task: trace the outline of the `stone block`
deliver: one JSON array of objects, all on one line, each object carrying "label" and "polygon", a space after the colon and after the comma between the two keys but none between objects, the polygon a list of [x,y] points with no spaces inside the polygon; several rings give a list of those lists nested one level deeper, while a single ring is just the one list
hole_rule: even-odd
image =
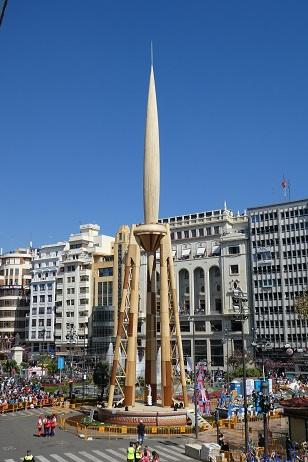
[{"label": "stone block", "polygon": [[201,447],[203,447],[199,444],[185,444],[185,455],[186,455],[197,460],[200,460]]}]

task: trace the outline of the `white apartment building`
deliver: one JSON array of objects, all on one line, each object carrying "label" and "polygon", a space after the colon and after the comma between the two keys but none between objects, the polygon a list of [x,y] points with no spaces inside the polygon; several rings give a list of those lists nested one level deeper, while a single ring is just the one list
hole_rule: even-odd
[{"label": "white apartment building", "polygon": [[57,276],[56,295],[55,345],[57,351],[64,352],[73,347],[75,351],[81,351],[87,348],[88,344],[88,340],[91,335],[91,326],[88,322],[92,315],[93,293],[93,274],[94,254],[97,253],[108,255],[112,255],[114,238],[112,237],[99,234],[100,226],[96,224],[86,224],[80,226],[80,232],[77,234],[71,234],[69,238],[67,250],[64,251]]},{"label": "white apartment building", "polygon": [[20,248],[0,256],[0,329],[1,345],[3,349],[9,349],[13,344],[17,334],[22,344],[27,337],[28,327],[27,323],[29,311],[30,289],[32,262],[34,251],[28,248],[24,249]]},{"label": "white apartment building", "polygon": [[[294,300],[305,292],[308,286],[308,199],[280,203],[248,208],[250,236],[251,276],[252,281],[254,324],[256,340],[267,338],[271,347],[267,354],[281,358],[286,345],[291,345],[293,349],[308,349],[307,321],[299,317],[294,308]],[[302,369],[306,372],[307,365]]]},{"label": "white apartment building", "polygon": [[29,321],[28,344],[33,352],[54,352],[54,333],[55,315],[56,293],[56,278],[63,252],[68,244],[64,242],[59,242],[54,244],[44,245],[38,250],[36,255],[33,260],[32,265],[32,274]]}]

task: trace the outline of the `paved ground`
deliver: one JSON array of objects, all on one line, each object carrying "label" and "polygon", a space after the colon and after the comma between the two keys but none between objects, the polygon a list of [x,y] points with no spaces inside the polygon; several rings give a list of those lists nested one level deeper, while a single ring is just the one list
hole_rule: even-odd
[{"label": "paved ground", "polygon": [[[20,462],[27,449],[30,449],[35,457],[36,461],[43,462],[117,462],[126,461],[126,451],[129,441],[123,438],[113,439],[100,439],[89,441],[85,441],[79,438],[74,434],[57,429],[55,438],[39,438],[34,435],[36,428],[37,414],[27,414],[34,410],[29,410],[25,415],[17,413],[13,414],[0,415],[0,462]],[[158,438],[154,439],[150,439],[146,442],[149,446],[151,450],[155,450],[161,455],[161,462],[187,462],[193,460],[185,456],[184,451],[185,438],[179,437],[172,440],[162,439]]]},{"label": "paved ground", "polygon": [[[41,409],[31,409],[24,411],[0,415],[0,462],[20,462],[27,449],[31,449],[38,462],[118,462],[126,460],[126,450],[129,440],[123,437],[107,439],[103,438],[86,441],[79,438],[76,434],[57,429],[55,438],[39,438],[35,436],[37,416],[41,413]],[[164,438],[148,438],[146,442],[152,450],[156,450],[161,455],[161,462],[187,462],[192,460],[184,455],[184,443],[196,441],[194,437],[179,436],[172,439]],[[235,429],[220,428],[232,448],[241,449],[244,445],[244,430],[242,424],[238,424]],[[273,435],[279,436],[287,431],[287,419],[270,420],[270,430]],[[203,442],[216,442],[216,428],[211,431],[199,433],[199,440]],[[262,422],[248,423],[251,430],[250,437],[257,442],[259,432],[262,432]]]}]

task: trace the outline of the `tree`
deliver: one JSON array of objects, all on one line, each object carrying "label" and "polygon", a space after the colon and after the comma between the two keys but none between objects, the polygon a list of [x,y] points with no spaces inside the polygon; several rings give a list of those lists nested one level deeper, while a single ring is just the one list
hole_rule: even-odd
[{"label": "tree", "polygon": [[[242,366],[243,360],[243,354],[241,350],[235,350],[228,358],[228,364],[234,369],[239,367]],[[251,357],[250,352],[249,354],[246,350],[245,355],[245,359],[246,363],[250,363],[252,358]]]},{"label": "tree", "polygon": [[103,397],[105,389],[108,385],[109,384],[110,372],[110,367],[108,362],[101,362],[96,365],[96,366],[93,372],[93,380],[94,384],[98,386],[101,390],[101,397]]},{"label": "tree", "polygon": [[14,369],[16,373],[17,372],[19,371],[19,368],[15,360],[5,360],[3,364],[3,371],[5,372],[9,372],[10,376],[11,376],[13,371]]},{"label": "tree", "polygon": [[301,318],[307,319],[308,317],[308,291],[306,291],[301,295],[299,296],[295,299],[294,304],[295,310]]}]

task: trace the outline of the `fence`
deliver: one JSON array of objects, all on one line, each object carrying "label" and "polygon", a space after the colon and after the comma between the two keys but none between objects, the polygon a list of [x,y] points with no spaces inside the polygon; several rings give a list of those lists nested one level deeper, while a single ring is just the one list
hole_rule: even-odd
[{"label": "fence", "polygon": [[[89,438],[112,437],[116,437],[120,435],[132,435],[137,438],[137,426],[100,425],[94,426],[84,424],[77,420],[70,418],[65,419],[64,417],[60,417],[59,424],[64,430],[83,435],[85,439]],[[177,435],[192,434],[194,429],[190,426],[150,426],[145,428],[146,436],[156,436],[158,435],[167,437],[171,437]]]}]

